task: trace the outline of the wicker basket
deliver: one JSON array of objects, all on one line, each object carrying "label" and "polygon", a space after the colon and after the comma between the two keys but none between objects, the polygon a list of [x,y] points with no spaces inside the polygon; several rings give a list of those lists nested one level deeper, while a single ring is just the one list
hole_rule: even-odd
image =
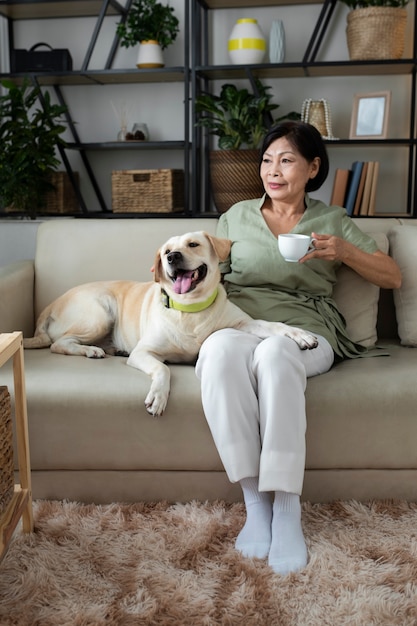
[{"label": "wicker basket", "polygon": [[[67,173],[62,171],[58,171],[51,174],[50,181],[55,188],[55,189],[48,191],[45,198],[45,208],[39,212],[41,213],[52,214],[70,214],[80,212],[80,208],[79,203],[69,177]],[[77,172],[73,172],[78,184],[79,177]]]},{"label": "wicker basket", "polygon": [[366,60],[397,59],[401,58],[404,52],[405,34],[407,15],[406,9],[395,7],[370,7],[351,10],[347,16],[347,27],[346,31],[349,54],[351,60]]},{"label": "wicker basket", "polygon": [[210,169],[211,187],[213,194],[214,202],[218,212],[222,213],[228,210],[234,203],[252,198],[262,197],[264,191],[259,174],[259,150],[214,150],[210,152]]},{"label": "wicker basket", "polygon": [[[63,171],[57,171],[50,175],[49,179],[54,188],[46,193],[44,206],[37,210],[36,213],[41,215],[46,214],[71,214],[80,212],[80,207],[73,187],[67,173]],[[22,213],[21,209],[17,209],[13,207],[7,207],[5,210],[10,213]],[[79,177],[77,172],[74,172],[74,176],[78,184]]]},{"label": "wicker basket", "polygon": [[4,513],[8,505],[12,498],[14,491],[14,473],[13,450],[13,438],[10,397],[7,387],[0,387],[0,517]]},{"label": "wicker basket", "polygon": [[176,212],[184,210],[184,170],[158,169],[160,170],[125,170],[112,172],[112,210],[116,213],[155,213]]}]

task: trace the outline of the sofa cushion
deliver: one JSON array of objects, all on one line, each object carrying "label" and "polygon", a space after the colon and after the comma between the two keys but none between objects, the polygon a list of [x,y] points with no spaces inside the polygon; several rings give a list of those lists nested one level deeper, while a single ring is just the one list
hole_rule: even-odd
[{"label": "sofa cushion", "polygon": [[[352,340],[362,345],[369,347],[375,345],[377,338],[377,322],[380,288],[368,282],[347,266],[343,265],[338,272],[338,278],[334,289],[333,296],[340,311],[345,318],[348,332]],[[381,252],[387,253],[389,248],[388,239],[384,233],[369,233],[375,240]]]},{"label": "sofa cushion", "polygon": [[400,288],[394,291],[394,301],[398,326],[398,332],[402,345],[408,346],[417,347],[417,274],[416,270],[417,266],[417,228],[410,226],[396,226],[389,232],[390,253],[399,265],[402,275],[402,284]]},{"label": "sofa cushion", "polygon": [[[172,385],[167,410],[161,418],[153,418],[146,411],[144,402],[151,380],[144,373],[127,366],[125,357],[111,357],[99,359],[51,354],[49,349],[25,351],[26,386],[28,406],[31,465],[33,472],[129,472],[142,471],[148,473],[150,481],[155,472],[220,472],[223,468],[202,409],[200,384],[192,365],[171,365]],[[388,343],[382,343],[391,356],[346,360],[336,365],[328,372],[308,379],[306,394],[307,428],[307,469],[360,469],[417,468],[415,402],[416,394],[415,387],[417,351]],[[2,368],[2,383],[13,389],[13,367],[11,361]],[[60,494],[65,497],[64,485]],[[136,496],[132,487],[131,497]]]}]

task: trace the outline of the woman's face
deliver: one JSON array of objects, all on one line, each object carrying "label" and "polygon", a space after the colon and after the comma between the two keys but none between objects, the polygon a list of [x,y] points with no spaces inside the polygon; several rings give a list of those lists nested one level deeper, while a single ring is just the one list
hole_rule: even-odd
[{"label": "woman's face", "polygon": [[260,175],[266,192],[272,200],[277,200],[291,203],[299,201],[301,197],[304,197],[305,189],[308,180],[315,177],[318,172],[321,158],[317,157],[310,163],[295,149],[285,137],[281,137],[271,143],[264,153],[260,170]]}]

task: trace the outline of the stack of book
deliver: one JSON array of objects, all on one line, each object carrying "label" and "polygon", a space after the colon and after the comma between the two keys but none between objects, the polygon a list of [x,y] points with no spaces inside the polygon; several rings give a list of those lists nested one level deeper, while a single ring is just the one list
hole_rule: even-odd
[{"label": "stack of book", "polygon": [[349,216],[366,215],[373,215],[375,212],[375,206],[376,192],[379,170],[379,161],[373,161],[365,162],[359,161],[354,161],[352,165],[351,169],[336,169],[333,186],[332,194],[330,204],[345,207]]}]

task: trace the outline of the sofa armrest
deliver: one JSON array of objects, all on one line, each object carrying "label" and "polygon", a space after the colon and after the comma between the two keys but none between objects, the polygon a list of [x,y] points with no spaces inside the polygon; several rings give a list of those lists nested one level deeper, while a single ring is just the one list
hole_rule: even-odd
[{"label": "sofa armrest", "polygon": [[32,336],[34,329],[34,263],[30,260],[23,260],[0,268],[0,332],[5,332],[22,331],[24,336]]}]

